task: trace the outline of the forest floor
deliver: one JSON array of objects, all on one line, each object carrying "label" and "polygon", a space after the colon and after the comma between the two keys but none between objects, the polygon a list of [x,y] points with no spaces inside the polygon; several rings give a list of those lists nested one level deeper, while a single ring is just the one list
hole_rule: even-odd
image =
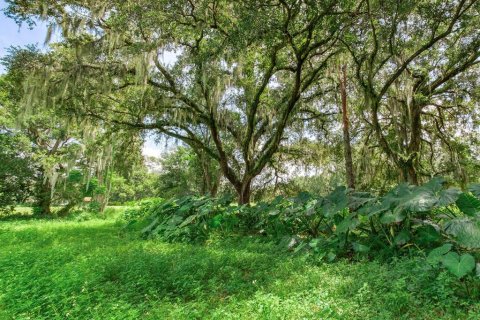
[{"label": "forest floor", "polygon": [[173,244],[141,239],[136,230],[126,231],[116,218],[83,221],[51,220],[0,221],[0,319],[441,319],[480,319],[480,304],[461,297],[461,287],[452,287],[451,278],[445,273],[428,272],[426,264],[421,259],[405,258],[387,264],[369,261],[355,262],[316,263],[309,258],[287,252],[256,237],[213,239],[202,245]]}]

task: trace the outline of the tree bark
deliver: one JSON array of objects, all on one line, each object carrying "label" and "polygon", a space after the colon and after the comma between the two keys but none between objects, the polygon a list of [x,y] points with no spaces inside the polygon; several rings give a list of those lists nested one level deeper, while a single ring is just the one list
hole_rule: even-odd
[{"label": "tree bark", "polygon": [[210,196],[215,197],[217,196],[219,186],[222,175],[221,172],[217,172],[217,173],[214,180],[215,180],[212,185],[210,189]]},{"label": "tree bark", "polygon": [[413,100],[410,113],[411,115],[411,131],[410,140],[409,144],[408,149],[410,160],[407,164],[408,176],[408,182],[415,185],[419,184],[417,171],[418,157],[420,153],[422,131],[421,116],[422,107],[418,105]]},{"label": "tree bark", "polygon": [[39,182],[39,185],[36,196],[36,205],[39,209],[38,215],[39,214],[43,216],[47,216],[51,215],[51,187],[48,181],[46,180],[47,181],[43,181]]},{"label": "tree bark", "polygon": [[347,187],[354,189],[355,187],[355,175],[353,165],[351,145],[349,129],[349,121],[348,117],[347,108],[346,75],[346,65],[342,65],[341,69],[340,80],[341,101],[342,105],[342,112],[343,134],[344,154],[346,173]]},{"label": "tree bark", "polygon": [[243,181],[240,185],[236,186],[236,188],[238,196],[238,203],[241,205],[250,203],[251,193],[251,183],[252,179],[248,179]]}]

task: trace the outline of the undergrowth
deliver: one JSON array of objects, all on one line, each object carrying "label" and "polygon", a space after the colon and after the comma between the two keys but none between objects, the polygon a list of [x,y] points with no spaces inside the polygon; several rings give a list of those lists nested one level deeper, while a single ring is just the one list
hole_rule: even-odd
[{"label": "undergrowth", "polygon": [[160,241],[145,241],[138,237],[138,230],[126,231],[119,222],[113,219],[83,221],[31,221],[1,222],[0,230],[0,318],[5,319],[293,319],[477,319],[480,315],[480,304],[462,293],[454,276],[443,270],[431,272],[431,267],[424,259],[401,257],[386,263],[366,260],[350,261],[342,258],[332,263],[327,263],[302,254],[291,254],[263,236],[249,236],[220,238],[213,235],[205,240],[203,244],[167,243]]}]

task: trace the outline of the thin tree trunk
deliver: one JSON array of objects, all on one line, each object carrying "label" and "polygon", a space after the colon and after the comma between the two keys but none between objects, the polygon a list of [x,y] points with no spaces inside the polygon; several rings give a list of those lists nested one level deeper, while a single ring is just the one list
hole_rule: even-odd
[{"label": "thin tree trunk", "polygon": [[210,190],[210,196],[215,197],[217,196],[218,190],[220,183],[221,178],[222,176],[221,172],[217,172],[214,181]]},{"label": "thin tree trunk", "polygon": [[344,153],[346,173],[346,178],[348,187],[354,189],[355,187],[355,176],[354,172],[352,154],[350,138],[349,127],[349,121],[348,117],[347,108],[346,75],[346,65],[342,65],[341,69],[340,80],[340,85],[342,108],[343,136],[344,146]]},{"label": "thin tree trunk", "polygon": [[210,164],[203,152],[197,154],[201,163],[202,168],[203,178],[201,189],[202,196],[203,195],[207,195],[209,192],[211,195],[212,186]]},{"label": "thin tree trunk", "polygon": [[104,211],[108,203],[110,190],[112,185],[108,185],[108,176],[107,178],[108,173],[105,173],[99,172],[98,178],[98,186],[100,187],[104,187],[105,185],[105,191],[101,193],[94,195],[93,199],[99,204],[99,212],[97,213],[103,214]]},{"label": "thin tree trunk", "polygon": [[407,163],[408,182],[415,185],[419,184],[417,169],[418,158],[420,153],[421,141],[422,130],[421,117],[421,106],[417,105],[413,102],[410,110],[411,116],[411,134],[409,146],[408,145],[409,160]]}]

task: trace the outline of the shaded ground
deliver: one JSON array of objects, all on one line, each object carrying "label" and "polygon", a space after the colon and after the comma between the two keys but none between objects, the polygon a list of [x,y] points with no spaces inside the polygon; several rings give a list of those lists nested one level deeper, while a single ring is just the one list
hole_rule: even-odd
[{"label": "shaded ground", "polygon": [[480,304],[454,295],[451,283],[453,279],[447,275],[426,271],[427,266],[420,260],[405,259],[390,265],[368,262],[355,263],[343,262],[316,265],[304,258],[279,251],[274,245],[266,244],[254,238],[234,238],[227,240],[213,240],[203,246],[180,244],[169,244],[138,239],[136,232],[122,232],[121,225],[112,220],[92,220],[83,222],[65,221],[41,221],[0,221],[0,319],[248,319],[469,319],[480,319]]}]

